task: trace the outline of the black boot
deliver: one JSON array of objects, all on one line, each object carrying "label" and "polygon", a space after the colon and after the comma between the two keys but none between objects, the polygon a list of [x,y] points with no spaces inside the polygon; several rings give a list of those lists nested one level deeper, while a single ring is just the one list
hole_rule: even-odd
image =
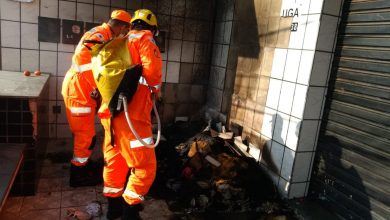
[{"label": "black boot", "polygon": [[108,197],[107,196],[108,204],[107,214],[106,216],[108,220],[111,220],[116,219],[122,216],[124,203],[125,203],[123,198],[122,196],[114,198]]},{"label": "black boot", "polygon": [[69,185],[72,187],[93,186],[100,184],[103,181],[102,176],[102,170],[96,169],[94,165],[94,167],[88,164],[92,162],[88,162],[85,166],[76,166],[72,164],[71,163],[70,172],[70,176]]},{"label": "black boot", "polygon": [[143,208],[142,204],[130,205],[126,203],[125,205],[124,203],[123,211],[122,220],[142,220],[142,219],[139,214],[139,212],[143,210]]}]

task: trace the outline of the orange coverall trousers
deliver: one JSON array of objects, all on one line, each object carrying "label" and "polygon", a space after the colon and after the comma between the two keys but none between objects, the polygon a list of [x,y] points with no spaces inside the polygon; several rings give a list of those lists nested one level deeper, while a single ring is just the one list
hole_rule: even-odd
[{"label": "orange coverall trousers", "polygon": [[[141,203],[144,199],[143,195],[145,195],[149,190],[155,178],[156,172],[156,160],[154,148],[148,148],[144,146],[135,147],[131,147],[131,143],[137,142],[135,137],[130,137],[132,134],[126,121],[124,111],[113,119],[101,119],[105,131],[105,135],[103,147],[104,158],[105,164],[103,173],[104,181],[103,195],[107,197],[118,197],[122,195],[129,205]],[[151,126],[145,122],[132,120],[132,124],[141,137],[152,137],[152,132],[144,129]],[[126,186],[124,187],[129,170],[131,172]],[[115,141],[115,146],[111,145],[112,137],[116,140]],[[110,130],[113,131],[113,137],[110,132]]]}]

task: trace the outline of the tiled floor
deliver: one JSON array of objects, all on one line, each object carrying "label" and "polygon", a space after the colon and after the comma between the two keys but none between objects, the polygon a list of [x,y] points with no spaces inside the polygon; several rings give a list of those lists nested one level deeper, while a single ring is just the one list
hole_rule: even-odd
[{"label": "tiled floor", "polygon": [[[43,162],[42,172],[37,189],[36,196],[15,197],[9,196],[3,210],[0,214],[0,220],[18,220],[60,220],[73,219],[66,216],[66,210],[71,207],[83,210],[91,201],[100,201],[103,205],[103,215],[99,218],[94,218],[95,220],[100,219],[105,219],[105,215],[107,207],[106,200],[102,195],[102,186],[90,187],[71,188],[68,184],[69,178],[69,164],[67,160],[63,160],[64,156],[68,158],[71,154],[71,139],[65,139],[61,140],[50,140],[46,152],[47,157]],[[149,197],[145,203],[145,208],[141,215],[144,219],[168,219],[171,214],[164,200],[155,200]],[[101,141],[99,139],[94,151],[93,159],[101,158]]]}]

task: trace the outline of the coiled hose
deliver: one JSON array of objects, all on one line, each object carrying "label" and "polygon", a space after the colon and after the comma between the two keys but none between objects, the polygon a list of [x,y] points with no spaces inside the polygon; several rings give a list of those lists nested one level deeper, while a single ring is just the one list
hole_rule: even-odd
[{"label": "coiled hose", "polygon": [[120,109],[120,104],[122,100],[125,116],[130,129],[135,136],[138,141],[140,141],[141,144],[149,148],[155,148],[159,143],[161,135],[161,123],[156,106],[155,101],[155,96],[157,95],[153,95],[152,99],[153,103],[153,110],[157,120],[158,129],[157,134],[157,138],[156,143],[155,143],[152,145],[145,143],[142,139],[138,134],[134,128],[131,122],[128,112],[127,100],[126,96],[121,93],[119,96],[118,108],[119,107]]}]

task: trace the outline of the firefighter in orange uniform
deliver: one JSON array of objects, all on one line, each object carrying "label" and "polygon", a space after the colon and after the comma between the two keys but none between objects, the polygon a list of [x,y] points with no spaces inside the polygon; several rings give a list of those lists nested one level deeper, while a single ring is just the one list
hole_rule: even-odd
[{"label": "firefighter in orange uniform", "polygon": [[[156,172],[156,160],[154,148],[150,148],[143,145],[130,130],[126,120],[124,111],[111,118],[102,118],[102,123],[105,130],[105,142],[103,148],[105,164],[103,173],[104,181],[103,193],[108,199],[108,206],[107,219],[116,219],[122,215],[122,219],[140,219],[139,213],[142,209],[142,202],[146,193],[148,192],[155,178]],[[152,96],[159,92],[162,75],[162,61],[159,50],[154,40],[153,36],[158,32],[157,27],[157,18],[150,10],[144,9],[140,9],[135,12],[131,22],[131,29],[128,35],[128,46],[133,64],[138,64],[142,65],[142,75],[139,81],[137,90],[128,105],[129,115],[134,128],[145,143],[149,144],[153,144],[153,139],[151,118],[152,102]],[[130,171],[130,175],[127,180],[128,171]]]},{"label": "firefighter in orange uniform", "polygon": [[66,113],[70,128],[73,135],[73,158],[71,159],[70,178],[69,182],[71,187],[90,186],[98,184],[102,182],[101,170],[96,169],[97,165],[89,159],[96,140],[94,122],[96,110],[99,105],[99,93],[96,86],[91,69],[91,53],[97,50],[104,43],[113,38],[126,35],[129,29],[131,16],[128,12],[121,10],[116,10],[112,12],[111,17],[108,22],[93,28],[84,34],[76,48],[72,60],[72,65],[66,74],[62,86],[62,94],[64,98]]}]

